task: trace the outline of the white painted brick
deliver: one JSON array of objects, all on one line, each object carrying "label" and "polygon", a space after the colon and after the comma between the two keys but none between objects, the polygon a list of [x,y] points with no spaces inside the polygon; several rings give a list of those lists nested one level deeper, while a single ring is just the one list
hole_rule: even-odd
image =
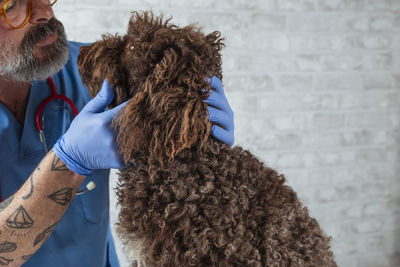
[{"label": "white painted brick", "polygon": [[[333,249],[339,266],[400,266],[399,194],[400,190],[399,164],[400,160],[400,33],[400,0],[206,0],[202,1],[186,0],[139,0],[83,1],[71,0],[58,2],[55,7],[57,17],[64,23],[69,39],[79,41],[91,42],[100,38],[101,33],[124,33],[131,11],[153,9],[155,13],[164,12],[166,16],[173,15],[173,22],[182,26],[197,22],[207,34],[218,29],[226,39],[226,48],[223,52],[223,81],[227,97],[235,113],[236,141],[253,152],[270,166],[287,175],[287,179],[310,210],[311,214],[319,220],[324,230],[333,237]],[[122,267],[129,266],[124,257],[120,240],[116,239]],[[112,222],[116,221],[118,209],[111,209]],[[111,202],[115,204],[115,196],[111,192]],[[115,179],[110,181],[115,188]]]},{"label": "white painted brick", "polygon": [[255,52],[255,50],[264,50],[257,53],[268,52],[268,53],[275,52],[286,52],[289,47],[289,42],[287,36],[284,34],[277,34],[261,31],[241,31],[243,32],[232,34],[226,35],[226,39],[225,43],[226,45],[226,49],[250,51]]},{"label": "white painted brick", "polygon": [[315,90],[322,91],[320,90],[339,91],[357,91],[362,89],[363,85],[363,81],[362,76],[356,73],[342,73],[338,74],[325,74],[317,75],[316,77]]},{"label": "white painted brick", "polygon": [[322,203],[320,204],[338,201],[342,201],[349,202],[356,200],[357,197],[359,193],[358,188],[354,186],[338,186],[332,187],[320,187],[315,193],[314,198],[317,203]]},{"label": "white painted brick", "polygon": [[336,32],[367,32],[369,29],[370,20],[368,16],[356,15],[354,14],[350,15],[344,14],[342,15],[340,14],[334,17],[337,19],[331,19],[331,31]]},{"label": "white painted brick", "polygon": [[245,137],[240,140],[242,144],[247,144],[251,143],[250,149],[256,154],[261,153],[266,150],[277,149],[294,149],[302,145],[302,138],[298,133],[297,135],[293,133],[281,134],[265,133],[267,134],[263,134],[248,136]]},{"label": "white painted brick", "polygon": [[391,54],[387,53],[377,53],[373,54],[371,53],[367,55],[364,55],[362,61],[363,59],[362,68],[364,70],[389,70],[391,69],[393,64],[393,60]]},{"label": "white painted brick", "polygon": [[373,91],[374,92],[364,92],[348,94],[345,94],[340,97],[339,108],[350,109],[367,109],[372,107],[378,109],[383,109],[389,108],[396,107],[398,104],[396,100],[397,93],[386,93],[378,91],[379,92]]},{"label": "white painted brick", "polygon": [[355,45],[354,38],[353,36],[340,35],[332,34],[317,34],[309,34],[295,35],[291,36],[290,41],[290,49],[296,51],[311,51],[309,52],[316,51],[346,51],[354,49]]},{"label": "white painted brick", "polygon": [[380,50],[390,50],[392,45],[392,36],[391,36],[387,34],[371,34],[369,35],[364,35],[355,37],[354,48],[357,49]]},{"label": "white painted brick", "polygon": [[370,73],[368,74],[363,76],[363,87],[366,89],[391,89],[400,88],[400,75],[395,74],[391,73]]},{"label": "white painted brick", "polygon": [[393,4],[399,1],[395,0],[378,0],[380,1],[372,0],[366,0],[365,3],[365,9],[368,11],[376,12],[377,11],[392,11],[393,9]]},{"label": "white painted brick", "polygon": [[395,199],[399,196],[400,188],[399,176],[397,173],[396,178],[396,180],[392,181],[391,181],[390,185],[389,182],[387,187],[385,187],[385,195],[386,199]]},{"label": "white painted brick", "polygon": [[357,265],[357,260],[358,260],[354,255],[350,256],[346,255],[348,254],[341,255],[343,254],[336,254],[335,256],[335,260],[338,266],[342,266],[346,267],[347,266],[352,267]]},{"label": "white painted brick", "polygon": [[362,256],[357,264],[357,267],[388,267],[393,266],[395,265],[390,265],[390,261],[387,256],[383,253],[369,253]]},{"label": "white painted brick", "polygon": [[389,31],[393,29],[394,27],[394,18],[389,14],[383,14],[385,15],[375,16],[371,17],[370,22],[370,30],[373,31]]},{"label": "white painted brick", "polygon": [[350,127],[366,127],[370,126],[375,127],[384,127],[389,125],[389,121],[387,116],[385,112],[378,112],[380,111],[373,112],[370,111],[366,112],[360,112],[346,115],[346,125]]},{"label": "white painted brick", "polygon": [[323,14],[307,14],[303,15],[297,14],[296,15],[292,15],[288,17],[288,30],[294,32],[325,32],[329,30],[330,29],[330,25],[329,16],[328,19],[326,14],[322,15]]},{"label": "white painted brick", "polygon": [[247,75],[224,75],[223,81],[225,92],[241,92],[241,96],[245,92],[249,93],[253,92],[257,92],[274,91],[276,86],[275,85],[274,78],[270,75],[264,75],[258,76],[249,74]]},{"label": "white painted brick", "polygon": [[364,3],[362,0],[320,0],[319,3],[320,10],[325,11],[347,11],[351,10],[355,11],[359,11],[363,9]]},{"label": "white painted brick", "polygon": [[276,56],[274,55],[268,55],[246,54],[241,54],[229,55],[224,53],[224,59],[223,57],[224,67],[224,72],[230,74],[234,72],[248,72],[258,74],[267,74],[268,72],[287,71],[295,70],[295,66],[290,58]]},{"label": "white painted brick", "polygon": [[270,125],[275,128],[274,129],[286,131],[284,130],[294,130],[303,129],[307,127],[307,116],[306,116],[302,114],[281,114],[283,115],[277,115],[269,117]]},{"label": "white painted brick", "polygon": [[312,11],[316,10],[316,0],[274,0],[274,5],[278,10],[287,11]]},{"label": "white painted brick", "polygon": [[364,217],[383,216],[385,213],[384,206],[385,208],[385,201],[381,200],[375,202],[375,201],[371,203],[367,203],[363,204],[362,211],[362,216]]},{"label": "white painted brick", "polygon": [[246,28],[249,29],[254,30],[256,29],[260,31],[281,31],[285,30],[286,26],[286,17],[282,15],[277,15],[261,13],[254,13],[249,15],[249,19],[245,24]]},{"label": "white painted brick", "polygon": [[318,113],[313,116],[312,122],[312,126],[319,129],[323,129],[342,128],[345,124],[345,115],[343,114],[329,113]]},{"label": "white painted brick", "polygon": [[278,168],[283,170],[287,168],[311,168],[322,167],[335,166],[345,164],[351,164],[356,162],[357,153],[350,151],[326,151],[322,152],[309,151],[305,152],[284,152],[274,153],[269,162],[274,166]]},{"label": "white painted brick", "polygon": [[387,130],[363,129],[358,130],[336,131],[323,131],[319,130],[320,134],[319,136],[314,133],[304,134],[303,139],[303,143],[304,147],[317,148],[322,146],[327,147],[350,147],[374,145],[378,146],[388,144],[390,139],[392,144],[396,144],[396,140],[391,140],[391,132]]},{"label": "white painted brick", "polygon": [[309,75],[288,74],[284,75],[281,75],[278,80],[279,80],[280,91],[281,90],[285,92],[288,92],[288,90],[299,91],[304,91],[302,90],[311,91],[313,88],[313,76]]},{"label": "white painted brick", "polygon": [[306,54],[304,55],[300,55],[295,57],[294,59],[294,63],[296,67],[296,70],[301,71],[319,71],[323,68],[322,67],[320,60],[321,56],[319,55],[310,54]]},{"label": "white painted brick", "polygon": [[[400,252],[396,251],[395,253],[387,253],[386,256],[390,263],[389,267],[390,266],[400,266]],[[398,250],[398,245],[397,248]]]},{"label": "white painted brick", "polygon": [[398,12],[400,9],[400,2],[396,0],[390,0],[391,2],[391,11],[394,12]]},{"label": "white painted brick", "polygon": [[327,71],[344,71],[359,70],[363,69],[363,55],[361,54],[330,54],[328,55],[324,55],[320,56],[320,61],[321,69]]},{"label": "white painted brick", "polygon": [[257,110],[262,113],[267,114],[274,111],[278,109],[282,111],[295,111],[301,109],[305,111],[308,110],[318,110],[322,108],[327,109],[332,109],[337,107],[337,100],[334,96],[330,95],[301,94],[287,94],[283,95],[281,94],[277,95],[275,94],[261,95],[259,94],[255,96],[247,96],[251,99],[245,102],[252,103]]}]

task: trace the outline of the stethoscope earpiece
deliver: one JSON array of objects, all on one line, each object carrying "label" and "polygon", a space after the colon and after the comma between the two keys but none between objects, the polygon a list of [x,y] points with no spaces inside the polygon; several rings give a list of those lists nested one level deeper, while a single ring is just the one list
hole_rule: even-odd
[{"label": "stethoscope earpiece", "polygon": [[96,186],[96,184],[92,181],[90,181],[86,186],[86,188],[82,190],[77,192],[76,195],[81,195],[86,192],[89,191],[93,190]]}]

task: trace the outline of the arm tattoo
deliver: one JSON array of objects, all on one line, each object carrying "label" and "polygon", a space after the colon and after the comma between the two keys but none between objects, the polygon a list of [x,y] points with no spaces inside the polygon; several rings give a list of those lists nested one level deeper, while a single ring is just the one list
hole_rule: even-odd
[{"label": "arm tattoo", "polygon": [[9,205],[12,201],[14,197],[14,195],[13,195],[4,201],[0,203],[0,212],[2,211],[9,206]]},{"label": "arm tattoo", "polygon": [[67,205],[71,200],[72,198],[72,194],[73,188],[65,188],[55,192],[48,196],[50,199],[59,204],[63,206]]},{"label": "arm tattoo", "polygon": [[54,171],[69,171],[69,170],[63,162],[54,154],[54,156],[52,162],[51,170]]},{"label": "arm tattoo", "polygon": [[14,259],[8,259],[0,256],[0,265],[3,266],[8,266],[10,262],[14,261],[12,260]]},{"label": "arm tattoo", "polygon": [[10,242],[6,241],[2,243],[0,243],[0,253],[4,253],[11,252],[15,251],[17,248],[17,244],[15,243]]},{"label": "arm tattoo", "polygon": [[27,229],[32,227],[34,223],[34,222],[22,205],[10,215],[6,221],[6,223],[9,228],[20,229]]},{"label": "arm tattoo", "polygon": [[34,247],[39,243],[44,240],[48,238],[52,233],[56,227],[57,223],[54,224],[47,228],[35,238],[33,246]]},{"label": "arm tattoo", "polygon": [[31,184],[30,192],[26,195],[22,197],[22,199],[27,200],[32,195],[34,186],[33,181],[33,175],[32,173],[30,180],[30,186]]}]

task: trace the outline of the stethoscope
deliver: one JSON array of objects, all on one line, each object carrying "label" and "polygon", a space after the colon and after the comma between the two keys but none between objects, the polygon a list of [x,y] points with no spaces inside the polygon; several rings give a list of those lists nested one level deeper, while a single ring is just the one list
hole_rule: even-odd
[{"label": "stethoscope", "polygon": [[[60,94],[57,94],[56,88],[53,80],[50,76],[47,80],[47,81],[50,87],[51,92],[51,96],[50,96],[43,101],[42,102],[39,106],[36,115],[36,125],[39,132],[39,134],[40,140],[43,146],[46,155],[48,152],[48,150],[45,137],[43,130],[43,126],[41,121],[42,119],[42,115],[43,111],[47,104],[54,100],[59,99],[67,103],[73,112],[75,117],[78,113],[78,111],[72,100],[65,96]],[[96,186],[96,184],[92,181],[90,181],[86,186],[86,188],[77,192],[76,195],[80,195],[88,191],[89,191],[93,190]],[[0,194],[0,203],[2,200],[2,198]]]},{"label": "stethoscope", "polygon": [[[39,137],[44,149],[46,155],[48,152],[48,150],[42,124],[42,114],[44,109],[50,102],[54,100],[59,99],[67,103],[73,112],[75,117],[76,115],[77,117],[78,111],[72,100],[65,96],[66,95],[59,94],[57,93],[54,81],[53,81],[52,77],[47,78],[48,83],[51,91],[51,95],[43,101],[41,103],[38,108],[36,115],[36,125],[39,132]],[[86,186],[86,188],[77,192],[76,195],[80,195],[86,192],[94,189],[96,185],[93,181],[90,181]]]},{"label": "stethoscope", "polygon": [[50,87],[51,92],[51,96],[50,96],[43,101],[41,103],[38,108],[36,115],[36,125],[39,132],[39,134],[40,140],[43,146],[46,155],[48,152],[48,150],[45,137],[43,130],[42,119],[42,115],[43,111],[47,104],[54,100],[59,99],[67,103],[73,112],[75,117],[76,115],[77,117],[78,111],[72,100],[65,96],[60,94],[57,94],[56,88],[53,80],[51,76],[47,80],[47,81]]}]

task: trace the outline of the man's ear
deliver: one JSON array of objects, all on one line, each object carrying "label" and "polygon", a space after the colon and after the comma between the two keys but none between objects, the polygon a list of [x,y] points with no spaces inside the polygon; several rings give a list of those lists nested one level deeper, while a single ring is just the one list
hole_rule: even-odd
[{"label": "man's ear", "polygon": [[119,130],[117,141],[126,162],[132,157],[132,153],[139,152],[150,152],[150,159],[156,159],[161,163],[166,159],[171,160],[181,151],[196,144],[203,148],[210,133],[211,126],[208,120],[207,105],[202,101],[209,96],[210,87],[202,73],[195,70],[195,64],[191,64],[180,58],[174,47],[169,49],[164,52],[164,57],[156,66],[154,70],[140,86],[136,94],[124,109],[122,113],[115,122]]}]

